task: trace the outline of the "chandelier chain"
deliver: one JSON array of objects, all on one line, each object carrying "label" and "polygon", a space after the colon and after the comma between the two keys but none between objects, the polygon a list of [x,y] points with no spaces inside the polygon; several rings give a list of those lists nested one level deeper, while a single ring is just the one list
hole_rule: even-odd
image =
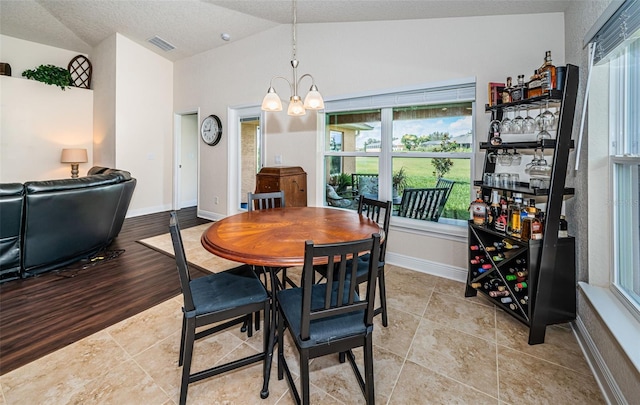
[{"label": "chandelier chain", "polygon": [[296,36],[297,14],[297,4],[296,0],[293,0],[292,4],[293,12],[292,36],[293,41],[292,45],[292,60],[296,60]]}]

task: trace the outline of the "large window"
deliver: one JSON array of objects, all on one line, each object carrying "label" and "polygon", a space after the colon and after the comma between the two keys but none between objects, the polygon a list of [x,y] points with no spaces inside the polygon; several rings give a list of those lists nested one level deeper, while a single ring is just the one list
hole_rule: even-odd
[{"label": "large window", "polygon": [[[326,197],[325,204],[342,208],[357,209],[357,199],[360,195],[383,200],[392,200],[394,205],[393,216],[404,216],[408,220],[465,226],[468,218],[468,206],[470,199],[471,162],[473,147],[473,113],[475,84],[467,81],[458,85],[435,86],[431,88],[333,101],[327,103],[325,111],[325,137],[324,141]],[[439,203],[438,215],[415,217],[402,210],[405,191],[411,189],[427,189],[449,187],[450,191]],[[367,108],[356,108],[361,105]]]},{"label": "large window", "polygon": [[[599,169],[597,173],[590,166],[589,191],[601,192],[602,197],[589,197],[590,240],[597,240],[600,246],[611,247],[609,259],[595,268],[590,268],[590,281],[595,280],[596,285],[603,285],[608,280],[612,292],[640,319],[640,118],[639,114],[640,108],[640,0],[627,0],[615,10],[589,41],[591,54],[595,64],[591,71],[593,75],[589,101],[589,165]],[[599,229],[611,231],[599,236],[596,228],[591,226],[591,222],[601,223],[601,218],[592,218],[595,211],[602,212],[602,207],[607,207],[606,220]],[[603,280],[600,270],[611,270],[610,278]],[[608,131],[608,138],[600,136]],[[597,188],[608,185],[604,190]],[[590,262],[599,260],[596,256]]]},{"label": "large window", "polygon": [[632,40],[625,43],[612,53],[609,59],[610,75],[610,114],[611,170],[614,200],[614,269],[613,286],[627,301],[640,309],[640,152],[640,31],[637,31]]}]

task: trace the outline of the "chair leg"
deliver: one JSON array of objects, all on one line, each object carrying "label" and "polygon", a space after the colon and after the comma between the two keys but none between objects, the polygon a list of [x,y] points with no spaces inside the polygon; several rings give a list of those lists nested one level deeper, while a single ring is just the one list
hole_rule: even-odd
[{"label": "chair leg", "polygon": [[182,324],[181,339],[180,346],[179,361],[178,365],[181,366],[183,365],[184,355],[185,340],[186,328],[186,318],[184,314],[183,315]]},{"label": "chair leg", "polygon": [[261,330],[260,329],[260,318],[261,320],[260,312],[258,311],[254,313],[255,317],[255,331]]},{"label": "chair leg", "polygon": [[340,363],[344,363],[346,360],[346,352],[340,352],[339,355],[339,361]]},{"label": "chair leg", "polygon": [[385,267],[381,267],[378,271],[378,282],[380,298],[381,307],[382,315],[382,325],[387,328],[388,324],[387,309],[386,300],[385,274],[384,268]]},{"label": "chair leg", "polygon": [[190,370],[192,359],[192,355],[195,337],[195,318],[188,318],[186,321],[185,345],[184,352],[183,366],[180,393],[180,405],[185,405],[187,396],[188,387],[190,376]]},{"label": "chair leg", "polygon": [[373,367],[373,353],[372,336],[371,334],[365,338],[364,354],[365,376],[366,398],[366,404],[375,404],[374,374]]},{"label": "chair leg", "polygon": [[306,350],[302,349],[300,352],[300,385],[302,392],[302,404],[306,405],[310,404],[309,373],[309,356]]}]

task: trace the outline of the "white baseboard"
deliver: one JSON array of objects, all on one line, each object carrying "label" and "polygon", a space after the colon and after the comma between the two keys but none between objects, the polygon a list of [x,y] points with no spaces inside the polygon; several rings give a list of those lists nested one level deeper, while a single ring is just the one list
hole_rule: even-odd
[{"label": "white baseboard", "polygon": [[390,264],[425,273],[461,282],[466,282],[467,276],[467,269],[453,266],[446,264],[431,261],[403,255],[390,252],[386,252],[385,262]]},{"label": "white baseboard", "polygon": [[208,211],[203,211],[205,210],[198,209],[197,212],[197,216],[201,218],[207,219],[213,221],[217,221],[225,218],[226,216],[221,214]]},{"label": "white baseboard", "polygon": [[194,200],[185,201],[181,201],[180,204],[180,209],[184,208],[188,208],[197,206],[197,199],[192,199]]},{"label": "white baseboard", "polygon": [[612,404],[627,405],[628,403],[625,398],[598,349],[595,343],[591,337],[586,327],[578,314],[573,329],[581,348],[598,384],[603,395],[608,404]]},{"label": "white baseboard", "polygon": [[147,207],[133,210],[129,209],[126,215],[126,218],[134,217],[151,214],[160,212],[169,211],[173,208],[170,204],[166,204],[168,205],[164,205],[152,207]]}]

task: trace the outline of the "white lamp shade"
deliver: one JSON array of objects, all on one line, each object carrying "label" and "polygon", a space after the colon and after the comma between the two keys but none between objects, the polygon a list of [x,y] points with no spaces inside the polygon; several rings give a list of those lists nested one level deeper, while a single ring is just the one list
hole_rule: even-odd
[{"label": "white lamp shade", "polygon": [[61,156],[61,163],[86,163],[88,160],[87,149],[63,149]]},{"label": "white lamp shade", "polygon": [[287,114],[291,116],[301,116],[306,114],[306,112],[302,102],[299,96],[292,96],[289,104]]},{"label": "white lamp shade", "polygon": [[306,109],[317,110],[324,109],[324,104],[323,99],[321,95],[317,90],[312,88],[307,94],[304,101],[304,108]]},{"label": "white lamp shade", "polygon": [[262,103],[262,110],[267,111],[282,111],[282,104],[280,99],[276,92],[268,92],[265,96]]}]

